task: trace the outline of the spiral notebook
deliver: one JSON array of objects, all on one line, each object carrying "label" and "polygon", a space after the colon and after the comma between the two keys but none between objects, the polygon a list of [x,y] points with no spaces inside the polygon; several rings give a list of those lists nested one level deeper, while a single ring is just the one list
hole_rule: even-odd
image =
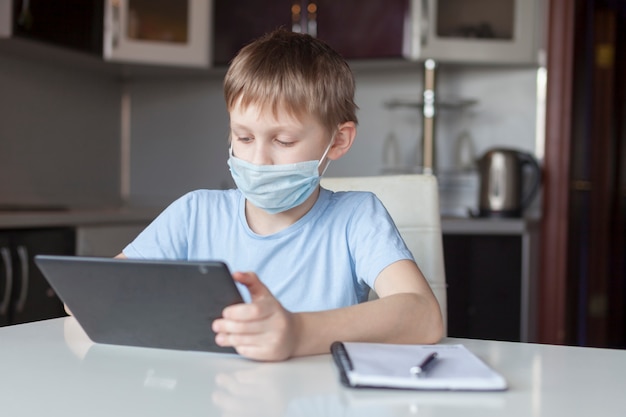
[{"label": "spiral notebook", "polygon": [[[343,342],[335,342],[331,347],[331,353],[340,372],[341,382],[348,387],[392,388],[399,389],[434,390],[495,391],[500,391],[508,389],[506,380],[497,372],[481,360],[462,344],[410,345]],[[416,366],[423,363],[429,357],[435,359],[428,361],[428,369],[423,372],[415,372]]]}]

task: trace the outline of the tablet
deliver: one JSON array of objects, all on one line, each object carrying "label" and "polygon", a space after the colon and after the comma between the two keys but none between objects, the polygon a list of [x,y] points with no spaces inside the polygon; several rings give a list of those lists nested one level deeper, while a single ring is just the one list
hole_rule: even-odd
[{"label": "tablet", "polygon": [[241,295],[226,265],[222,262],[210,261],[155,261],[69,256],[37,255],[35,262],[57,295],[67,306],[90,339],[96,343],[182,350],[221,352],[234,352],[233,348],[218,347],[215,343],[215,335],[211,328],[212,321],[219,317],[226,306],[243,302]]}]

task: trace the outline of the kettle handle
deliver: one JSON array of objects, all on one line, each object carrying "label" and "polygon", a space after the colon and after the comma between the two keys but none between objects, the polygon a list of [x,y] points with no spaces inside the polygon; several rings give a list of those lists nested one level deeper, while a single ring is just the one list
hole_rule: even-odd
[{"label": "kettle handle", "polygon": [[532,169],[533,173],[533,177],[531,186],[529,186],[527,191],[523,197],[521,203],[521,209],[524,210],[531,202],[533,198],[538,191],[541,180],[541,168],[536,159],[532,155],[528,153],[520,152],[519,156],[522,162],[522,165],[530,165]]}]

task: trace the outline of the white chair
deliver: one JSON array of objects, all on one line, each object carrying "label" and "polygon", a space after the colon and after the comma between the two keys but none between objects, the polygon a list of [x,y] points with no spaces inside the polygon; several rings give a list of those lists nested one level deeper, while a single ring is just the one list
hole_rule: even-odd
[{"label": "white chair", "polygon": [[390,214],[406,244],[413,254],[418,265],[428,281],[440,305],[445,329],[447,328],[447,315],[446,282],[444,264],[438,185],[435,175],[394,175],[378,176],[322,178],[321,185],[325,188],[335,191],[370,191],[377,195]]}]

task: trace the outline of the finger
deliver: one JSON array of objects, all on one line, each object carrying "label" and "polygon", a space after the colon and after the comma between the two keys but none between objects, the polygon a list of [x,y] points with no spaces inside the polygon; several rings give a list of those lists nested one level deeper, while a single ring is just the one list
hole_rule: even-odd
[{"label": "finger", "polygon": [[255,321],[267,319],[271,315],[274,310],[274,300],[271,298],[263,298],[263,299],[250,302],[252,303],[242,304],[238,304],[226,307],[222,312],[222,316],[224,319],[238,321]]},{"label": "finger", "polygon": [[223,319],[216,319],[212,324],[212,330],[216,333],[246,334],[258,334],[264,332],[267,326],[261,321],[246,321]]},{"label": "finger", "polygon": [[215,338],[216,345],[224,347],[232,347],[241,355],[250,359],[265,361],[278,361],[288,359],[290,355],[290,350],[282,345],[277,346],[271,341],[271,337],[268,338],[261,335],[218,333]]},{"label": "finger", "polygon": [[258,344],[265,345],[268,343],[263,343],[263,338],[258,335],[254,334],[242,334],[222,333],[218,333],[215,338],[216,344],[223,347],[234,347],[238,352],[240,348],[247,346],[254,346]]},{"label": "finger", "polygon": [[281,361],[285,360],[289,358],[288,352],[284,351],[276,351],[269,349],[265,345],[261,346],[257,345],[239,345],[235,347],[235,348],[238,353],[243,356],[253,360],[270,362]]},{"label": "finger", "polygon": [[268,296],[273,298],[273,296],[267,287],[263,284],[255,273],[251,272],[233,272],[233,278],[238,282],[246,286],[250,293],[252,301],[263,297]]}]

